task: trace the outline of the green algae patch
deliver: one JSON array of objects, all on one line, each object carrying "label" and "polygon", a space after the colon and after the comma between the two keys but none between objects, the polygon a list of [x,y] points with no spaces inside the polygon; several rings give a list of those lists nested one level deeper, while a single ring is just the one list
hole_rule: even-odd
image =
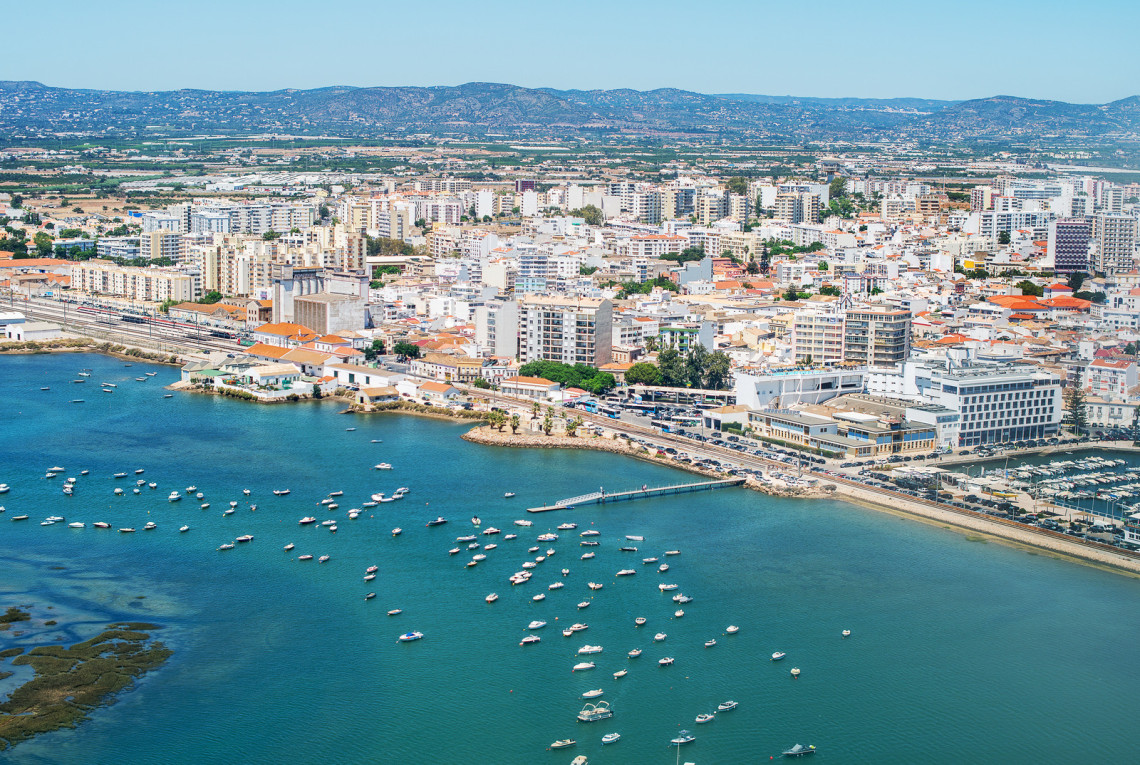
[{"label": "green algae patch", "polygon": [[30,614],[16,607],[9,607],[4,614],[0,615],[0,623],[7,624],[23,621],[29,621],[31,618]]},{"label": "green algae patch", "polygon": [[11,648],[0,651],[0,658],[9,658],[21,655],[25,649],[18,647]]},{"label": "green algae patch", "polygon": [[[164,663],[173,653],[160,642],[152,641],[150,632],[160,628],[155,624],[114,624],[98,636],[71,646],[39,646],[22,655],[19,648],[3,652],[14,657],[12,665],[30,665],[34,671],[33,678],[12,691],[9,699],[0,705],[0,751],[42,733],[75,726],[88,718],[90,711],[102,705],[112,703],[114,695],[130,686],[134,680]],[[147,631],[122,628],[145,626]]]}]

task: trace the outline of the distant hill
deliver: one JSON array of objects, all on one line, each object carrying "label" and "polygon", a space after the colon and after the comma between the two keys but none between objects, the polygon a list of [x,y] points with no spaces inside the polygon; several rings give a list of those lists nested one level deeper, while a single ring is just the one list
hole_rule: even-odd
[{"label": "distant hill", "polygon": [[0,130],[11,137],[74,131],[120,133],[195,133],[204,131],[326,133],[360,136],[417,133],[481,135],[489,131],[521,136],[574,135],[606,133],[636,135],[719,135],[744,139],[831,140],[865,140],[884,136],[952,140],[1052,137],[1083,138],[1140,132],[1140,96],[1101,105],[1081,105],[1003,96],[960,102],[915,98],[879,99],[794,97],[741,94],[710,95],[675,89],[561,90],[476,82],[451,87],[333,87],[254,92],[192,90],[132,92],[54,88],[35,82],[0,81]]}]

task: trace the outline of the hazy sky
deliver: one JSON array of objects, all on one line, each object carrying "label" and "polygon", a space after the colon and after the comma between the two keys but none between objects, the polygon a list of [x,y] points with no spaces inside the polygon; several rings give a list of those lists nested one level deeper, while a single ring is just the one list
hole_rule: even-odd
[{"label": "hazy sky", "polygon": [[673,0],[580,0],[566,3],[514,0],[485,2],[357,0],[315,3],[292,0],[194,0],[166,4],[151,0],[57,0],[47,5],[25,1],[5,8],[2,19],[7,30],[0,79],[36,80],[52,86],[137,90],[189,88],[251,90],[349,85],[452,85],[473,81],[505,82],[530,87],[647,89],[673,87],[708,93],[737,92],[803,96],[918,97],[962,99],[1002,94],[1098,103],[1140,93],[1140,66],[1132,42],[1140,23],[1138,0],[959,0],[942,4],[913,0],[849,0],[677,2]]}]

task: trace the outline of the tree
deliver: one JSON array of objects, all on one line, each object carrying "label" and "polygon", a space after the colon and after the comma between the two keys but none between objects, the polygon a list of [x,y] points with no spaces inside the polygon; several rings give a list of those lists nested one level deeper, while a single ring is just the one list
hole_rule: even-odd
[{"label": "tree", "polygon": [[419,358],[420,354],[420,347],[414,344],[406,341],[402,341],[394,345],[392,352],[398,356],[407,359]]},{"label": "tree", "polygon": [[651,363],[645,362],[639,362],[632,365],[627,371],[625,375],[625,380],[627,384],[636,385],[659,385],[661,382],[661,373],[657,366]]},{"label": "tree", "polygon": [[795,301],[799,299],[799,294],[794,286],[789,286],[785,291],[782,298],[786,301]]},{"label": "tree", "polygon": [[312,387],[312,397],[315,399],[322,399],[323,395],[321,388],[319,384],[314,383]]},{"label": "tree", "polygon": [[746,195],[748,190],[748,179],[740,176],[735,176],[730,178],[729,178],[725,185],[729,193],[740,195]]},{"label": "tree", "polygon": [[749,260],[745,267],[745,272],[750,275],[758,275],[760,272],[760,267],[756,260]]},{"label": "tree", "polygon": [[576,415],[573,419],[569,420],[566,424],[566,432],[569,437],[574,437],[578,428],[579,428],[584,424],[584,420],[580,415]]},{"label": "tree", "polygon": [[207,293],[203,296],[199,302],[203,304],[215,304],[223,299],[223,294],[215,290]]},{"label": "tree", "polygon": [[513,434],[516,434],[521,423],[521,418],[517,413],[511,415],[509,423]]},{"label": "tree", "polygon": [[543,419],[541,427],[545,435],[549,436],[554,428],[554,421],[552,409],[548,407],[548,408]]},{"label": "tree", "polygon": [[24,197],[18,194],[14,194],[11,198],[10,206],[17,209],[22,208]]},{"label": "tree", "polygon": [[671,387],[683,387],[685,380],[685,365],[680,353],[675,347],[670,346],[658,352],[658,365],[661,377],[660,385]]},{"label": "tree", "polygon": [[829,183],[829,196],[830,200],[835,200],[847,197],[846,184],[846,179],[842,177],[836,177]]},{"label": "tree", "polygon": [[536,400],[532,402],[532,417],[537,417],[540,412],[541,408],[540,403]]},{"label": "tree", "polygon": [[595,266],[580,265],[579,270],[579,275],[586,276],[592,275],[597,272],[599,268]]},{"label": "tree", "polygon": [[38,257],[47,257],[52,254],[53,242],[53,238],[49,235],[43,232],[37,232],[32,239],[36,249],[36,253]]},{"label": "tree", "polygon": [[707,359],[709,352],[704,346],[698,343],[690,347],[684,359],[685,377],[688,384],[694,388],[703,388]]},{"label": "tree", "polygon": [[652,353],[657,351],[658,342],[656,337],[651,336],[645,338],[645,345],[646,351]]},{"label": "tree", "polygon": [[1068,413],[1071,424],[1075,433],[1081,435],[1086,433],[1088,424],[1087,410],[1084,390],[1078,386],[1073,386],[1065,392],[1065,408]]},{"label": "tree", "polygon": [[681,264],[687,262],[704,260],[706,253],[703,246],[693,246],[685,249],[678,253],[667,253],[660,256],[660,260],[665,260]]},{"label": "tree", "polygon": [[817,266],[817,270],[822,271],[820,272],[825,272],[829,270],[829,264],[825,261],[820,261]]},{"label": "tree", "polygon": [[998,241],[997,239],[999,245],[1006,245],[1010,244],[1011,238],[1010,232],[1006,231],[1001,231],[998,235]]},{"label": "tree", "polygon": [[1086,273],[1077,271],[1069,274],[1067,281],[1067,285],[1074,291],[1074,293],[1080,290],[1081,286],[1087,277]]},{"label": "tree", "polygon": [[731,361],[724,351],[717,351],[709,354],[706,362],[705,377],[705,387],[714,390],[723,390],[731,379]]},{"label": "tree", "polygon": [[494,410],[490,412],[488,419],[489,424],[501,432],[506,423],[506,416],[502,411]]},{"label": "tree", "polygon": [[482,377],[477,377],[472,383],[473,387],[481,389],[491,389],[491,383]]},{"label": "tree", "polygon": [[587,225],[596,226],[600,226],[604,221],[604,215],[601,209],[592,204],[587,205],[582,208],[571,211],[570,215],[574,217],[581,217]]},{"label": "tree", "polygon": [[1015,286],[1021,289],[1023,295],[1030,296],[1039,297],[1043,295],[1043,288],[1040,286],[1029,280],[1024,280],[1017,283]]},{"label": "tree", "polygon": [[1087,291],[1076,292],[1073,296],[1079,299],[1087,300],[1093,303],[1100,304],[1104,304],[1107,299],[1106,293],[1102,291],[1093,292]]},{"label": "tree", "polygon": [[384,340],[377,338],[372,341],[371,345],[364,350],[364,354],[367,361],[372,361],[379,356],[384,354],[385,350]]},{"label": "tree", "polygon": [[271,229],[263,233],[262,238],[267,241],[272,241],[280,238],[281,234]]},{"label": "tree", "polygon": [[819,295],[834,296],[838,297],[842,294],[840,289],[832,285],[822,285],[819,291]]}]

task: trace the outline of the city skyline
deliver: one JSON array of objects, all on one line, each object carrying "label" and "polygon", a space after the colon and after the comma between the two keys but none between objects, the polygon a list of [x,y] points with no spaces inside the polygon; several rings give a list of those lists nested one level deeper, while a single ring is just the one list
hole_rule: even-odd
[{"label": "city skyline", "polygon": [[[1052,21],[1060,3],[1035,4],[1014,0],[997,9],[976,0],[960,3],[951,17],[889,0],[864,9],[824,0],[807,10],[785,7],[764,8],[729,0],[715,17],[694,17],[689,7],[675,2],[654,5],[652,15],[642,2],[615,7],[590,0],[579,4],[573,17],[540,20],[533,8],[516,2],[499,3],[495,12],[478,13],[445,1],[428,23],[411,8],[399,5],[376,7],[352,0],[341,5],[327,32],[312,10],[294,2],[227,4],[203,0],[177,16],[133,0],[95,6],[64,0],[57,9],[70,22],[52,30],[52,55],[45,57],[41,38],[20,35],[12,40],[4,79],[37,81],[57,87],[146,91],[182,89],[261,91],[293,88],[457,85],[468,82],[497,82],[559,89],[674,88],[708,94],[739,93],[809,97],[969,99],[1005,95],[1079,103],[1106,103],[1136,94],[1137,66],[1097,67],[1095,77],[1074,66],[1072,56],[1050,54],[1094,42],[1099,50],[1126,49],[1128,32],[1140,19],[1138,7],[1113,0],[1090,3],[1060,26]],[[38,21],[28,7],[15,7],[6,14],[12,29],[30,27]],[[362,30],[358,44],[346,39],[344,29]],[[92,42],[118,39],[122,44],[101,45],[93,57]],[[185,19],[193,20],[186,35],[177,27]],[[349,28],[336,19],[352,19]]]}]

